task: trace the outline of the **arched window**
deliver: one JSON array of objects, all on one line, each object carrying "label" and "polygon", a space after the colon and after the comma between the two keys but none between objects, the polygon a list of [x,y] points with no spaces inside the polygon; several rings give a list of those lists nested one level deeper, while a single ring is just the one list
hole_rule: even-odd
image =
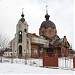
[{"label": "arched window", "polygon": [[19,31],[19,43],[23,42],[22,41],[22,31]]}]

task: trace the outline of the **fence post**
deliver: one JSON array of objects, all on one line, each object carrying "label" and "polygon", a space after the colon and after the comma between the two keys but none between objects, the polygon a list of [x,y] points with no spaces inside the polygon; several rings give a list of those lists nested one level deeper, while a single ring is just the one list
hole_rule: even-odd
[{"label": "fence post", "polygon": [[27,53],[25,53],[25,65],[27,65]]},{"label": "fence post", "polygon": [[11,63],[13,63],[13,54],[11,54]]},{"label": "fence post", "polygon": [[2,54],[1,56],[1,64],[2,62]]}]

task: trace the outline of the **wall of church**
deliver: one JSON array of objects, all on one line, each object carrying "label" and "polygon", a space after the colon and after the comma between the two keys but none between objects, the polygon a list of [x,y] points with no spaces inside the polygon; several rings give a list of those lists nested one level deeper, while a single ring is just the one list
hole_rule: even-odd
[{"label": "wall of church", "polygon": [[35,57],[35,58],[39,57],[39,52],[38,54],[39,50],[39,46],[36,44],[31,44],[31,57]]},{"label": "wall of church", "polygon": [[20,20],[16,26],[16,33],[20,30],[22,30],[22,32],[25,31],[25,28],[27,33],[28,31],[28,26],[27,22],[22,23]]},{"label": "wall of church", "polygon": [[17,56],[17,50],[14,48],[16,47],[15,42],[15,37],[12,41],[12,50],[13,56]]},{"label": "wall of church", "polygon": [[46,35],[50,38],[56,35],[55,31],[54,30],[54,29],[49,28],[45,30],[48,31],[44,34]]},{"label": "wall of church", "polygon": [[14,52],[17,56],[18,52],[18,43],[16,42],[18,42],[17,38],[18,38],[17,34],[15,34],[15,51]]},{"label": "wall of church", "polygon": [[39,31],[41,35],[44,35],[50,38],[56,35],[57,33],[56,29],[53,29],[49,27],[50,28],[44,29],[46,28],[43,28]]},{"label": "wall of church", "polygon": [[[25,56],[26,53],[31,53],[31,50],[30,41],[27,37],[28,29],[28,25],[26,21],[22,22],[21,21],[20,19],[18,23],[16,26],[16,32],[14,40],[12,42],[12,47],[13,55],[15,56],[19,56],[20,55]],[[28,41],[28,48],[27,45],[27,39]],[[20,34],[20,32],[21,32],[21,33]],[[21,37],[22,37],[22,38],[21,39]]]}]

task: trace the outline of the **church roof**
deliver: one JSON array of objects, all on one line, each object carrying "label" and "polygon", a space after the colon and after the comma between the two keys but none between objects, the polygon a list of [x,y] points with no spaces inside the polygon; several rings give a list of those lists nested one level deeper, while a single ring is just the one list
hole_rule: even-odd
[{"label": "church roof", "polygon": [[49,20],[50,14],[49,16],[47,12],[45,16],[46,21],[43,21],[41,24],[40,29],[45,28],[46,29],[50,27],[53,29],[56,28],[55,24],[51,21]]},{"label": "church roof", "polygon": [[45,28],[46,29],[50,27],[53,29],[56,28],[55,24],[51,21],[49,20],[45,20],[47,21],[43,21],[41,24],[40,29]]},{"label": "church roof", "polygon": [[57,35],[55,35],[49,39],[53,39],[52,40],[56,38],[59,39],[61,38]]},{"label": "church roof", "polygon": [[63,38],[61,39],[56,40],[53,44],[53,46],[57,46],[61,44],[62,43],[64,39]]},{"label": "church roof", "polygon": [[30,36],[33,37],[39,37],[39,36],[35,34],[37,33],[27,33],[28,37]]}]

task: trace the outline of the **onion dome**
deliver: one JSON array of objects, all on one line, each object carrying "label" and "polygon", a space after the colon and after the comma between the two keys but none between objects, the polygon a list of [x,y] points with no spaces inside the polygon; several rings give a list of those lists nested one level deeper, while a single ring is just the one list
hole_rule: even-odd
[{"label": "onion dome", "polygon": [[47,14],[45,15],[46,21],[43,21],[41,24],[40,29],[45,28],[46,29],[50,27],[53,29],[56,28],[55,24],[51,21],[49,19],[50,16]]},{"label": "onion dome", "polygon": [[22,19],[21,17],[21,22],[24,22],[25,20],[23,12],[23,9],[22,11],[22,16],[21,14]]}]

